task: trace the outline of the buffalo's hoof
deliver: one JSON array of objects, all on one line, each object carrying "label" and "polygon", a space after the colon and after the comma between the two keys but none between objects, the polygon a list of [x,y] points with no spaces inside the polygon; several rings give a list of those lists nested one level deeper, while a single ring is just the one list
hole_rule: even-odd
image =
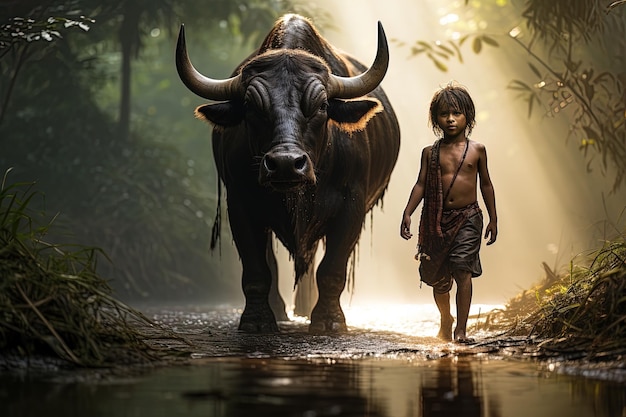
[{"label": "buffalo's hoof", "polygon": [[313,310],[311,317],[311,323],[309,327],[309,333],[314,334],[334,334],[347,332],[347,328],[344,314],[339,306],[328,306],[318,304]]},{"label": "buffalo's hoof", "polygon": [[332,334],[342,333],[346,333],[348,330],[345,321],[312,321],[309,327],[309,334],[327,334],[334,333]]},{"label": "buffalo's hoof", "polygon": [[268,305],[251,304],[246,306],[240,319],[239,330],[248,333],[277,333],[279,330],[274,314]]},{"label": "buffalo's hoof", "polygon": [[239,330],[246,333],[278,333],[279,329],[276,322],[260,322],[244,321],[243,318],[240,322],[238,329]]}]

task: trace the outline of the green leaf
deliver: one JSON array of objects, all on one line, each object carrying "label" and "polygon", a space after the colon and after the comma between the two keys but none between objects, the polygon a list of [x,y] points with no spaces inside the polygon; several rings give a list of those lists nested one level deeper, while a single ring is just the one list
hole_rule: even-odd
[{"label": "green leaf", "polygon": [[448,71],[448,67],[440,61],[439,60],[433,59],[434,62],[436,66],[439,70],[443,72],[447,72]]},{"label": "green leaf", "polygon": [[494,39],[486,35],[482,35],[481,37],[482,41],[489,45],[494,47],[498,47],[499,45],[499,43]]},{"label": "green leaf", "polygon": [[454,42],[450,41],[449,43],[454,49],[455,50],[460,63],[463,63],[462,53],[461,52],[460,47],[455,44]]},{"label": "green leaf", "polygon": [[512,80],[510,84],[507,87],[508,89],[522,91],[531,91],[531,88],[525,83],[519,80]]},{"label": "green leaf", "polygon": [[587,139],[592,139],[596,141],[600,139],[601,138],[599,134],[593,128],[589,126],[582,126],[582,127],[584,131],[587,136]]},{"label": "green leaf", "polygon": [[530,118],[532,114],[533,105],[536,98],[534,94],[532,94],[529,96],[528,103],[528,112],[527,117]]},{"label": "green leaf", "polygon": [[447,47],[446,46],[441,44],[437,44],[437,47],[444,51],[448,56],[454,56],[455,54],[455,52],[451,49]]},{"label": "green leaf", "polygon": [[591,85],[587,82],[586,82],[582,85],[584,85],[585,96],[591,101],[593,98],[595,94],[595,90],[593,85]]},{"label": "green leaf", "polygon": [[608,77],[611,81],[615,81],[615,77],[614,74],[605,71],[598,74],[593,81],[595,84],[602,82]]},{"label": "green leaf", "polygon": [[473,42],[472,44],[472,48],[474,52],[474,53],[478,54],[481,52],[482,48],[482,41],[480,37],[476,37]]},{"label": "green leaf", "polygon": [[447,72],[448,71],[448,67],[442,62],[437,59],[431,54],[429,52],[428,56],[433,62],[438,69],[443,72]]},{"label": "green leaf", "polygon": [[419,54],[425,52],[425,49],[414,47],[412,47],[411,50],[411,55],[414,56]]},{"label": "green leaf", "polygon": [[556,310],[560,313],[564,313],[572,309],[579,308],[581,304],[577,303],[572,303],[572,304],[561,307],[558,309]]},{"label": "green leaf", "polygon": [[433,55],[434,54],[444,59],[448,60],[450,57],[451,56],[443,52],[437,51],[433,51]]},{"label": "green leaf", "polygon": [[431,50],[433,49],[431,44],[428,43],[424,41],[417,41],[416,43],[420,46],[421,46],[426,49]]},{"label": "green leaf", "polygon": [[541,79],[542,78],[542,74],[540,72],[533,64],[529,62],[528,64],[530,68],[537,77]]}]

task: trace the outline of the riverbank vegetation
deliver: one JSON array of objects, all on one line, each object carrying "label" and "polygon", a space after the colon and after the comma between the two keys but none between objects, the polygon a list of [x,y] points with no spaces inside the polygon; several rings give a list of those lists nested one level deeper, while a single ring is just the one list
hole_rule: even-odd
[{"label": "riverbank vegetation", "polygon": [[56,357],[78,366],[97,366],[150,360],[156,357],[144,342],[144,337],[137,329],[138,321],[145,327],[155,327],[145,316],[115,299],[108,282],[96,273],[96,264],[103,254],[98,248],[56,244],[47,240],[51,224],[40,225],[44,213],[31,213],[29,204],[43,195],[32,191],[32,184],[24,183],[7,184],[7,171],[1,185],[0,194],[0,352],[4,357],[14,355],[22,358],[47,357]]},{"label": "riverbank vegetation", "polygon": [[529,290],[525,290],[509,301],[504,309],[491,312],[481,325],[483,329],[502,332],[501,336],[524,336],[529,343],[536,344],[542,355],[562,355],[571,359],[583,358],[594,360],[615,360],[623,357],[626,353],[626,233],[620,233],[615,238],[602,242],[599,248],[570,260],[569,269],[557,273],[544,263],[545,275],[542,281]]}]

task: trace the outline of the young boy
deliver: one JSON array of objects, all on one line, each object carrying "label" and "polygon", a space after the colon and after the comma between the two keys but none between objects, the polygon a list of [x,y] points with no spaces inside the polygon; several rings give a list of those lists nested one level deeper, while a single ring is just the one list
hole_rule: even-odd
[{"label": "young boy", "polygon": [[[470,343],[466,330],[472,295],[472,278],[480,276],[482,272],[479,256],[483,223],[483,217],[477,201],[477,182],[490,218],[483,237],[488,238],[487,245],[494,243],[497,237],[497,219],[494,189],[489,175],[485,145],[468,139],[475,124],[475,106],[466,89],[456,84],[450,84],[435,93],[431,101],[429,124],[439,139],[423,149],[418,177],[403,213],[400,234],[405,239],[411,239],[411,216],[423,198],[424,201],[420,222],[416,259],[420,261],[419,269],[421,280],[433,288],[434,299],[441,315],[439,338],[449,341],[454,339],[457,343]],[[457,323],[453,335],[452,330],[454,319],[450,312],[450,291],[454,280],[457,285],[456,301],[457,311]]]}]

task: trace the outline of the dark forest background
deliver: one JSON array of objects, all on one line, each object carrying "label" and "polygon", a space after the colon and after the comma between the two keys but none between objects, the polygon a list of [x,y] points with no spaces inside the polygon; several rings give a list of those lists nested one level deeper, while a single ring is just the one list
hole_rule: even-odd
[{"label": "dark forest background", "polygon": [[[193,109],[202,102],[186,90],[175,73],[174,46],[180,23],[186,23],[188,42],[198,66],[217,77],[224,77],[257,45],[278,16],[289,10],[315,17],[318,23],[325,22],[325,14],[313,7],[280,0],[220,0],[216,1],[138,0],[125,1],[63,0],[40,1],[20,0],[0,2],[0,174],[5,174],[5,183],[33,182],[38,195],[28,203],[40,216],[37,221],[53,223],[41,240],[99,247],[105,255],[98,262],[98,273],[107,278],[119,297],[126,299],[225,301],[240,297],[238,260],[210,251],[210,235],[216,208],[217,181],[211,155],[210,130],[207,125],[193,120]],[[225,228],[223,242],[230,244],[229,230]]]}]

